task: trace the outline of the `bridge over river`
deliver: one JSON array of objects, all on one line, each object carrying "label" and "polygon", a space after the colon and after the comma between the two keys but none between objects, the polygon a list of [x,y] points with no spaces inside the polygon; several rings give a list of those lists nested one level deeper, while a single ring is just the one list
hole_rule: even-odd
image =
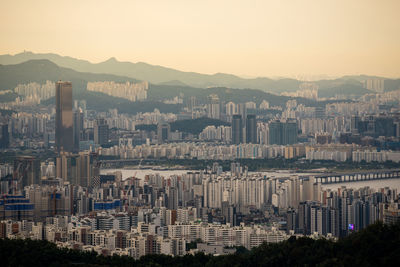
[{"label": "bridge over river", "polygon": [[[354,172],[332,173],[326,173],[322,174],[312,175],[315,179],[315,182],[318,182],[324,184],[351,182],[363,181],[387,179],[400,178],[400,169],[386,169],[382,170],[373,170]],[[299,178],[305,179],[310,176],[303,176]]]}]

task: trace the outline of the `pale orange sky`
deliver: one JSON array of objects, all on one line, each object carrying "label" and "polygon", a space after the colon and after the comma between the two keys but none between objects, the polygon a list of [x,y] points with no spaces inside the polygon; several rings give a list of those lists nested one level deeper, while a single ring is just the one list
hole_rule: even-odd
[{"label": "pale orange sky", "polygon": [[262,1],[248,0],[244,1],[226,0],[153,0],[132,1],[124,0],[105,1],[99,0],[36,0],[0,0],[0,54],[15,54],[25,50],[39,53],[48,52],[99,62],[115,56],[120,61],[144,62],[189,71],[212,73],[220,72],[253,76],[284,76],[325,74],[336,76],[346,74],[366,74],[400,78],[400,0],[266,0]]}]

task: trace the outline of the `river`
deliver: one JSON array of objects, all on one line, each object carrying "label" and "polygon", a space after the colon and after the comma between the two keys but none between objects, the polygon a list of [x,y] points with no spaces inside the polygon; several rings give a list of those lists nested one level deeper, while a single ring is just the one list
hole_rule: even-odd
[{"label": "river", "polygon": [[[172,175],[180,175],[184,174],[188,172],[194,172],[197,170],[165,170],[143,169],[102,169],[99,173],[104,174],[111,173],[117,171],[121,171],[123,179],[134,176],[137,178],[143,179],[146,175],[151,174],[155,174],[157,173],[164,177],[168,177]],[[392,179],[378,180],[369,181],[351,182],[331,184],[322,185],[322,188],[332,189],[336,189],[342,186],[346,186],[348,188],[359,188],[367,186],[377,189],[385,187],[389,187],[400,191],[400,178],[396,179]],[[293,173],[286,171],[278,171],[276,172],[260,172],[263,174],[268,176],[266,177],[288,177],[291,175],[308,175],[311,173]]]}]

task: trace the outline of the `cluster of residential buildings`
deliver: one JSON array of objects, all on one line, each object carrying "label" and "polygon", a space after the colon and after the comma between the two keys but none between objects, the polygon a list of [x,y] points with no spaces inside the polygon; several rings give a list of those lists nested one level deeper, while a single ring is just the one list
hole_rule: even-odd
[{"label": "cluster of residential buildings", "polygon": [[[95,171],[97,165],[92,157],[86,165],[78,162],[95,155],[80,155],[73,160],[60,157],[55,164],[48,162],[40,164],[31,158],[19,158],[12,168],[7,165],[1,165],[0,200],[0,238],[30,238],[55,242],[58,246],[97,252],[106,255],[127,255],[137,258],[149,254],[162,253],[175,256],[201,251],[212,254],[233,253],[225,247],[243,246],[250,249],[266,242],[273,243],[285,240],[292,235],[306,235],[316,237],[339,237],[361,229],[379,220],[389,223],[400,221],[399,196],[398,190],[389,188],[375,189],[367,187],[356,189],[339,186],[337,190],[327,189],[311,175],[287,175],[276,177],[261,173],[250,173],[246,167],[232,163],[230,172],[223,172],[222,167],[215,163],[211,168],[205,171],[188,172],[181,175],[163,176],[155,173],[147,175],[142,179],[131,177],[123,179],[121,172],[112,172],[102,175]],[[198,242],[197,250],[188,251],[185,247],[192,242]]]},{"label": "cluster of residential buildings", "polygon": [[299,97],[317,100],[319,99],[318,94],[318,90],[319,88],[317,84],[309,82],[304,82],[299,85],[299,90],[298,90],[294,92],[285,92],[281,93],[281,95],[295,97]]},{"label": "cluster of residential buildings", "polygon": [[98,92],[113,96],[127,99],[133,102],[147,99],[148,82],[133,83],[129,82],[123,83],[119,83],[112,81],[105,81],[103,82],[87,82],[87,90],[90,91]]},{"label": "cluster of residential buildings", "polygon": [[[45,240],[55,243],[60,247],[96,252],[103,255],[125,255],[138,259],[142,256],[153,254],[164,254],[174,256],[182,256],[189,253],[203,252],[209,254],[226,254],[235,252],[235,247],[242,246],[250,249],[258,246],[265,242],[276,243],[287,239],[289,235],[275,227],[269,227],[258,225],[245,226],[244,224],[233,227],[228,224],[217,224],[205,223],[200,220],[194,220],[188,221],[178,217],[173,219],[174,224],[166,223],[162,220],[166,210],[140,212],[136,215],[129,213],[109,211],[97,212],[87,216],[65,216],[59,215],[52,217],[47,217],[45,222],[36,222],[25,220],[18,221],[4,220],[0,222],[0,238],[29,238],[35,240]],[[186,249],[187,243],[197,242],[197,249]],[[154,215],[149,221],[148,214]]]},{"label": "cluster of residential buildings", "polygon": [[379,220],[386,223],[390,223],[399,222],[399,203],[393,202],[398,198],[397,191],[386,188],[377,191],[367,187],[356,190],[342,187],[335,191],[326,190],[322,194],[322,199],[319,201],[310,201],[300,202],[297,208],[289,208],[287,212],[287,232],[298,233],[308,235],[314,233],[326,236],[328,234],[335,236],[342,236],[362,229]]},{"label": "cluster of residential buildings", "polygon": [[51,81],[47,81],[43,84],[41,84],[34,82],[26,84],[18,84],[14,89],[14,93],[20,96],[18,97],[15,102],[16,105],[32,105],[39,104],[43,101],[55,96],[55,83]]},{"label": "cluster of residential buildings", "polygon": [[[379,82],[366,81],[365,86],[379,93],[362,98],[357,102],[347,101],[307,106],[291,99],[281,106],[272,107],[266,99],[238,103],[221,101],[218,95],[212,94],[201,100],[194,97],[186,98],[181,94],[166,102],[185,106],[178,114],[154,112],[132,114],[119,114],[118,109],[100,112],[89,110],[84,100],[72,100],[72,83],[60,81],[56,83],[18,85],[15,90],[22,98],[11,103],[0,104],[0,108],[17,110],[12,114],[0,115],[0,148],[2,152],[18,153],[29,148],[39,152],[51,152],[53,156],[40,153],[35,156],[18,156],[9,163],[0,164],[0,238],[30,238],[55,242],[58,246],[97,252],[106,255],[126,255],[138,258],[145,255],[159,253],[177,256],[201,251],[212,254],[232,253],[237,245],[250,249],[266,242],[272,243],[285,240],[292,235],[305,235],[317,237],[342,237],[379,220],[389,223],[400,221],[398,189],[387,188],[375,189],[367,187],[356,189],[341,187],[335,190],[325,188],[314,174],[295,174],[275,175],[249,172],[248,168],[235,163],[235,159],[262,159],[283,158],[287,159],[368,162],[400,162],[400,110],[391,101],[400,101],[399,92],[383,93]],[[229,173],[216,163],[206,169],[168,176],[152,173],[141,179],[134,176],[124,178],[121,172],[100,173],[103,162],[126,162],[144,159],[175,159],[228,160],[232,163]],[[133,101],[141,101],[147,98],[148,83],[90,82],[87,86],[88,90],[124,98]],[[207,125],[196,134],[185,129],[171,131],[171,123],[181,120],[204,117],[219,123]],[[306,82],[295,95],[315,99],[318,88]],[[56,100],[56,108],[34,107],[40,102],[54,96]],[[194,251],[186,248],[195,242],[199,244]]]},{"label": "cluster of residential buildings", "polygon": [[[313,146],[317,144],[331,144],[339,149],[315,149],[298,153],[298,158],[305,157],[310,160],[328,160],[343,161],[352,160],[353,154],[340,149],[340,144],[358,145],[364,147],[360,151],[372,151],[378,156],[356,156],[355,161],[369,160],[374,161],[397,160],[393,153],[400,149],[400,114],[394,103],[400,100],[399,92],[381,92],[377,86],[376,94],[366,95],[356,101],[338,102],[309,106],[298,103],[296,99],[290,99],[284,105],[272,107],[266,99],[239,103],[231,101],[223,102],[218,95],[212,94],[202,100],[193,96],[187,99],[180,93],[173,102],[184,106],[180,113],[162,113],[157,109],[152,112],[140,113],[133,115],[119,113],[117,108],[104,112],[96,112],[88,108],[85,100],[72,100],[72,84],[60,82],[55,83],[48,81],[44,84],[32,83],[18,85],[14,91],[21,96],[20,101],[32,101],[36,103],[54,96],[58,98],[62,95],[63,100],[56,109],[42,107],[38,109],[32,104],[26,103],[17,107],[9,103],[2,103],[0,108],[7,109],[15,108],[17,112],[0,116],[1,131],[0,140],[0,147],[4,149],[21,150],[28,148],[45,150],[55,148],[59,140],[67,140],[69,135],[72,139],[63,145],[64,151],[74,152],[101,149],[100,154],[132,158],[140,157],[136,150],[144,150],[140,147],[144,144],[154,146],[155,152],[145,153],[157,157],[165,154],[170,157],[174,157],[174,152],[169,156],[169,152],[164,153],[162,147],[159,154],[157,146],[167,143],[176,143],[199,142],[222,143],[228,145],[224,148],[218,148],[215,153],[212,146],[206,149],[196,150],[190,157],[222,159],[251,158],[256,157],[266,158],[270,154],[292,158],[291,153],[283,153],[275,152],[275,146]],[[104,82],[90,82],[87,86],[89,90],[126,98],[132,101],[141,101],[145,99],[149,83],[119,83],[106,81]],[[171,130],[170,124],[179,120],[205,117],[222,121],[219,126],[212,123],[197,133],[189,132],[184,129]],[[57,121],[63,119],[56,116],[62,111],[72,107],[71,118],[65,118],[69,125],[63,129],[69,133],[60,139],[57,133]],[[309,98],[314,98],[315,91],[319,89],[312,83],[305,83],[300,86],[300,92],[312,92]],[[272,146],[273,152],[265,152],[267,146]],[[125,143],[132,144],[133,148],[120,146]],[[375,86],[373,82],[366,82],[366,86]],[[182,153],[177,152],[177,157],[182,157]],[[236,147],[228,149],[229,145]]]},{"label": "cluster of residential buildings", "polygon": [[197,159],[201,160],[205,159],[220,160],[253,159],[266,159],[281,158],[292,159],[301,158],[309,160],[328,160],[342,162],[350,160],[357,162],[383,162],[387,161],[400,162],[400,152],[396,151],[379,151],[371,148],[353,144],[322,144],[308,145],[304,144],[284,145],[239,144],[237,145],[232,145],[221,143],[193,142],[178,142],[155,145],[148,144],[133,146],[131,138],[120,140],[120,145],[107,148],[99,148],[97,151],[100,155],[117,157],[123,159],[160,159],[164,158],[175,159]]}]

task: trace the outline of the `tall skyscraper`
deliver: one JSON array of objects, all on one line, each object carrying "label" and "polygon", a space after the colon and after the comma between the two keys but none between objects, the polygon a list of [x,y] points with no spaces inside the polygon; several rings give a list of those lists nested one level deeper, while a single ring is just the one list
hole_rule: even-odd
[{"label": "tall skyscraper", "polygon": [[233,115],[232,122],[232,143],[235,144],[239,144],[242,142],[243,138],[243,133],[242,120],[242,116],[240,115]]},{"label": "tall skyscraper", "polygon": [[283,139],[282,141],[284,145],[289,144],[293,144],[297,143],[298,133],[298,129],[297,122],[295,121],[288,121],[284,123],[283,124]]},{"label": "tall skyscraper", "polygon": [[73,114],[73,138],[74,148],[74,152],[78,152],[79,150],[79,145],[83,128],[83,113],[81,109],[79,108],[75,110]]},{"label": "tall skyscraper", "polygon": [[94,131],[94,141],[96,144],[103,145],[108,143],[109,135],[109,130],[107,122],[104,118],[99,118],[101,119],[97,119],[95,124]]},{"label": "tall skyscraper", "polygon": [[0,137],[0,149],[8,148],[9,146],[9,135],[8,124],[5,124],[0,126],[1,131],[0,132],[1,136]]},{"label": "tall skyscraper", "polygon": [[242,124],[245,125],[245,121],[247,117],[247,109],[245,103],[238,103],[236,107],[236,114],[237,114],[241,115],[242,119]]},{"label": "tall skyscraper", "polygon": [[269,144],[285,145],[297,143],[297,123],[294,121],[288,121],[284,122],[278,121],[273,121],[269,123]]},{"label": "tall skyscraper", "polygon": [[157,127],[157,131],[158,143],[161,144],[170,139],[171,139],[170,126],[168,123],[159,123]]},{"label": "tall skyscraper", "polygon": [[73,124],[72,101],[72,82],[66,82],[58,81],[56,84],[56,120],[55,139],[55,143],[57,151],[59,152],[61,151],[72,152],[74,147],[73,142]]},{"label": "tall skyscraper", "polygon": [[384,136],[386,137],[395,136],[396,134],[396,132],[393,118],[384,116],[376,116],[378,117],[374,117],[375,123],[375,130],[374,137]]},{"label": "tall skyscraper", "polygon": [[351,118],[351,123],[350,128],[351,132],[355,134],[358,133],[358,125],[360,121],[360,117],[353,115]]},{"label": "tall skyscraper", "polygon": [[257,130],[256,115],[252,114],[248,114],[250,115],[247,115],[246,126],[246,143],[250,143],[255,144],[257,143]]},{"label": "tall skyscraper", "polygon": [[179,205],[178,198],[178,192],[177,188],[171,187],[169,187],[167,191],[168,199],[167,203],[168,205],[168,209],[173,210],[177,210]]}]

